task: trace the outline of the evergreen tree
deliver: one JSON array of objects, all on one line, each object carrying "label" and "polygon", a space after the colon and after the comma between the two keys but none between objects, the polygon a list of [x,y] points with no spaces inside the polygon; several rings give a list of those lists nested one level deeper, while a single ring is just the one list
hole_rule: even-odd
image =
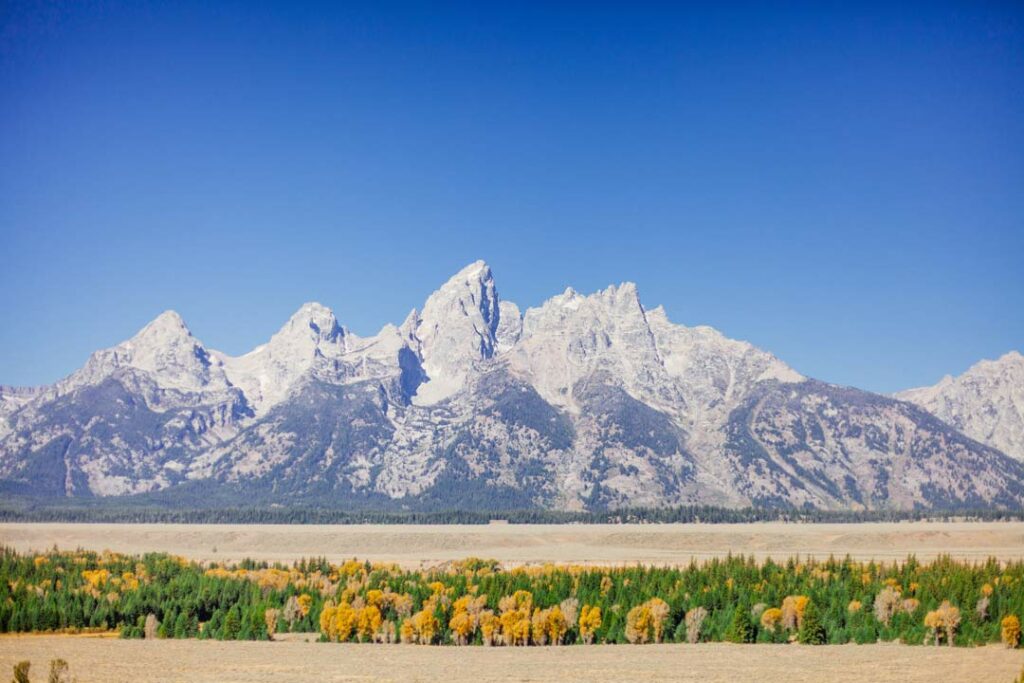
[{"label": "evergreen tree", "polygon": [[178,614],[174,624],[173,637],[177,639],[182,639],[189,637],[188,627],[189,623],[188,614],[183,611]]},{"label": "evergreen tree", "polygon": [[236,603],[228,612],[225,618],[223,626],[221,630],[221,640],[234,640],[238,638],[242,627],[240,609]]},{"label": "evergreen tree", "polygon": [[734,611],[731,622],[725,633],[725,639],[727,642],[740,643],[750,643],[754,641],[754,630],[750,620],[749,611],[745,608],[741,606],[737,606]]},{"label": "evergreen tree", "polygon": [[826,640],[826,633],[819,616],[817,608],[812,600],[806,607],[802,617],[798,632],[798,639],[801,644],[816,645],[824,644]]}]

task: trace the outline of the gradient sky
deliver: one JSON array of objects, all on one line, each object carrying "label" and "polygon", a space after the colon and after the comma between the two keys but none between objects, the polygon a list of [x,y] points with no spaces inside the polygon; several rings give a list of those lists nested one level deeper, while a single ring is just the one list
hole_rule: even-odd
[{"label": "gradient sky", "polygon": [[387,321],[399,322],[451,273],[479,257],[493,265],[501,297],[534,306],[570,285],[586,293],[623,280],[637,281],[645,305],[663,304],[677,323],[710,325],[771,351],[808,376],[883,392],[924,384],[1024,345],[1024,3],[936,3],[692,4],[519,3],[311,5],[240,3],[7,2],[0,3],[0,384],[48,384],[80,366],[91,351],[123,340],[164,309],[174,308],[207,345],[237,354],[265,341],[304,300],[320,300],[358,334],[372,334]]}]

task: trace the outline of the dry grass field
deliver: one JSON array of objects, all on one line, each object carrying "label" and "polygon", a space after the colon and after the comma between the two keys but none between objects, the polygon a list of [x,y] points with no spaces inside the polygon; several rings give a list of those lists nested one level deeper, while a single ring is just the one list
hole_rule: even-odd
[{"label": "dry grass field", "polygon": [[895,560],[912,553],[923,560],[945,553],[961,559],[980,560],[993,556],[1002,559],[1024,559],[1024,523],[919,522],[915,523],[823,524],[766,523],[727,525],[521,525],[455,526],[373,525],[347,526],[12,523],[0,523],[0,543],[24,551],[52,548],[110,550],[134,554],[160,550],[198,560],[238,560],[248,558],[287,562],[304,557],[323,556],[334,562],[350,558],[397,562],[406,567],[426,566],[472,556],[496,559],[508,565],[548,562],[607,564],[678,564],[732,553],[784,559],[795,554],[821,557],[851,555],[856,559]]},{"label": "dry grass field", "polygon": [[[0,637],[0,677],[8,676],[15,661],[32,660],[35,680],[45,680],[50,659],[65,658],[78,681],[230,682],[235,681],[454,681],[700,681],[785,680],[789,683],[814,682],[1014,681],[1024,665],[1024,653],[992,646],[981,648],[931,648],[894,644],[823,646],[725,644],[519,648],[388,646],[314,643],[290,637],[286,642],[141,641],[92,636],[26,635]],[[961,559],[1024,559],[1024,523],[916,523],[829,525],[806,524],[560,526],[360,526],[45,524],[0,523],[0,543],[22,551],[82,548],[137,553],[164,551],[198,560],[238,560],[245,557],[286,562],[303,557],[324,556],[334,561],[355,557],[417,567],[473,556],[498,559],[507,565],[547,562],[607,564],[682,564],[732,552],[767,557],[850,555],[858,559],[897,560],[913,553],[923,560],[945,553]]]},{"label": "dry grass field", "polygon": [[33,680],[45,680],[49,661],[57,656],[66,659],[79,683],[111,682],[270,683],[309,681],[436,681],[477,683],[490,680],[615,682],[622,681],[694,681],[719,682],[784,680],[788,683],[906,683],[944,681],[963,683],[1011,683],[1024,665],[1024,653],[992,646],[972,649],[911,647],[891,644],[827,646],[703,644],[699,645],[589,646],[514,648],[392,646],[296,642],[224,642],[189,640],[140,641],[76,636],[0,636],[0,675],[9,675],[14,662],[27,659],[33,663]]}]

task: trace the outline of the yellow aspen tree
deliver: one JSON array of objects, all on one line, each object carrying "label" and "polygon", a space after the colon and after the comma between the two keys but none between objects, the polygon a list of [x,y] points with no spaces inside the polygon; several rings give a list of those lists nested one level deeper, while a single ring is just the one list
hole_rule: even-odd
[{"label": "yellow aspen tree", "polygon": [[600,607],[584,605],[581,609],[579,617],[579,629],[581,638],[585,644],[591,644],[595,637],[596,631],[602,626],[602,616]]},{"label": "yellow aspen tree", "polygon": [[536,608],[531,620],[532,639],[534,644],[542,646],[548,643],[547,623],[549,614],[549,610],[543,610]]},{"label": "yellow aspen tree", "polygon": [[297,600],[299,608],[303,617],[308,615],[312,605],[312,597],[307,594],[303,594],[298,596]]},{"label": "yellow aspen tree", "polygon": [[652,636],[655,643],[662,643],[665,622],[670,612],[669,604],[659,598],[655,597],[647,602],[651,617]]},{"label": "yellow aspen tree", "polygon": [[449,627],[452,633],[454,643],[457,645],[464,645],[468,644],[474,631],[474,619],[464,610],[456,611],[450,620]]},{"label": "yellow aspen tree", "polygon": [[437,619],[431,609],[426,608],[416,613],[412,618],[419,644],[428,645],[432,643],[439,626]]},{"label": "yellow aspen tree", "polygon": [[632,643],[661,642],[664,623],[670,611],[668,605],[659,598],[655,597],[642,604],[635,607],[628,612],[625,633],[627,640]]},{"label": "yellow aspen tree", "polygon": [[792,595],[784,598],[781,609],[782,613],[782,625],[788,630],[795,630],[799,628],[809,600],[808,596],[798,595],[794,596]]},{"label": "yellow aspen tree", "polygon": [[500,624],[498,619],[491,610],[484,610],[479,615],[478,620],[483,642],[487,646],[492,646],[497,644],[500,636]]},{"label": "yellow aspen tree", "polygon": [[358,616],[355,610],[347,603],[341,603],[335,608],[330,625],[330,638],[341,643],[349,639],[356,625]]},{"label": "yellow aspen tree", "polygon": [[266,625],[268,636],[272,640],[276,632],[278,620],[280,613],[279,609],[269,608],[264,611],[264,620]]},{"label": "yellow aspen tree", "polygon": [[547,631],[547,637],[552,645],[561,645],[568,630],[569,626],[560,606],[554,606],[548,611],[548,615],[546,627]]},{"label": "yellow aspen tree", "polygon": [[1015,615],[1008,615],[1001,620],[1001,639],[1003,644],[1010,649],[1015,648],[1020,644],[1021,636],[1021,623],[1019,618]]},{"label": "yellow aspen tree", "polygon": [[927,613],[924,619],[924,624],[930,631],[930,637],[935,645],[939,645],[942,637],[945,637],[948,645],[953,646],[954,635],[961,618],[959,609],[944,600],[940,607]]},{"label": "yellow aspen tree", "polygon": [[367,591],[365,599],[367,605],[380,608],[384,605],[385,601],[383,591],[376,589],[372,589]]},{"label": "yellow aspen tree", "polygon": [[357,625],[357,637],[361,643],[364,640],[373,640],[374,636],[380,627],[382,622],[382,616],[380,610],[375,605],[368,605],[358,610]]},{"label": "yellow aspen tree", "polygon": [[762,613],[760,621],[763,628],[769,632],[774,632],[779,626],[782,621],[783,613],[781,609],[777,608],[768,608]]},{"label": "yellow aspen tree", "polygon": [[328,639],[332,640],[332,627],[334,615],[336,608],[330,600],[324,606],[321,611],[319,620],[320,630]]},{"label": "yellow aspen tree", "polygon": [[417,636],[414,624],[412,618],[407,618],[402,623],[400,629],[400,638],[402,643],[407,644],[411,644],[415,642]]}]

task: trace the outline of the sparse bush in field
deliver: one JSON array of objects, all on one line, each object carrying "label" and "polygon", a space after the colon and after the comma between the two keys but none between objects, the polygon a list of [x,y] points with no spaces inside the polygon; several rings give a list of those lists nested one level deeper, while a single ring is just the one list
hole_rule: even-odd
[{"label": "sparse bush in field", "polygon": [[48,683],[73,683],[68,664],[65,660],[58,658],[50,661],[50,669],[48,679]]},{"label": "sparse bush in field", "polygon": [[13,678],[12,683],[30,683],[29,672],[32,664],[28,661],[22,661],[15,664],[13,668]]}]

